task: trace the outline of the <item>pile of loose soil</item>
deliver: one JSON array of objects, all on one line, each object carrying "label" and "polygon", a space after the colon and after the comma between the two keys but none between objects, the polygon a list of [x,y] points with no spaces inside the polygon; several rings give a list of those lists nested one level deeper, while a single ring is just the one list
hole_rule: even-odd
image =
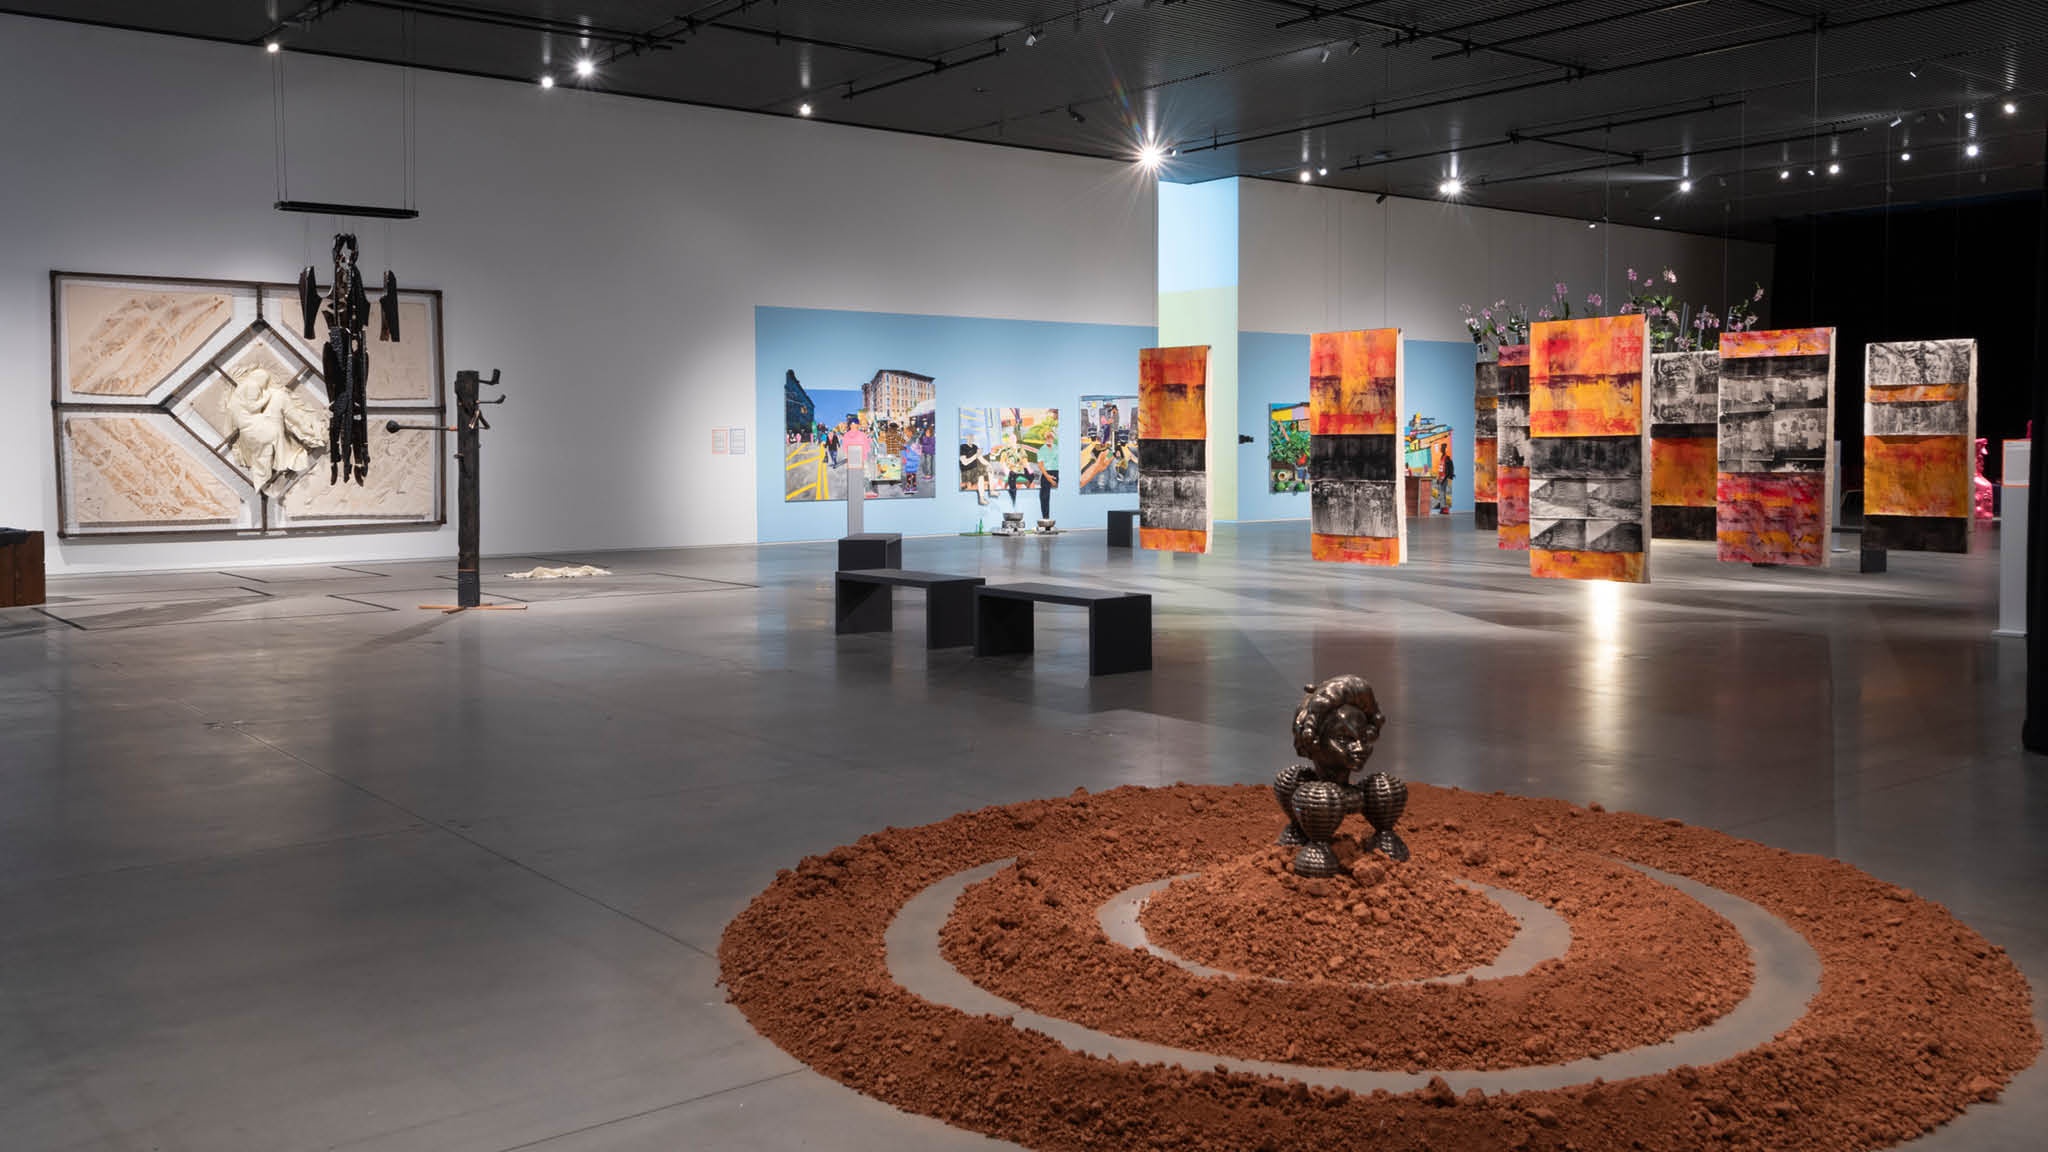
[{"label": "pile of loose soil", "polygon": [[[1998,1091],[2040,1051],[2027,984],[2005,955],[1937,905],[1836,861],[1786,852],[1673,822],[1536,800],[1444,790],[1411,784],[1411,846],[1432,836],[1542,835],[1550,850],[1575,849],[1583,862],[1611,855],[1693,878],[1761,905],[1800,930],[1823,961],[1822,985],[1806,1016],[1772,1042],[1723,1063],[1615,1083],[1489,1096],[1431,1090],[1399,1095],[1320,1089],[1280,1078],[1132,1063],[1083,1055],[995,1016],[971,1016],[909,995],[886,974],[884,931],[896,911],[922,888],[961,869],[1004,857],[1030,858],[1082,838],[1177,836],[1165,876],[1245,853],[1273,834],[1270,795],[1262,788],[1129,789],[979,810],[920,828],[886,830],[785,871],[727,928],[719,953],[730,997],[764,1035],[820,1072],[903,1109],[1034,1148],[1318,1151],[1345,1144],[1399,1152],[1476,1147],[1589,1152],[1676,1152],[1710,1146],[1754,1152],[1846,1152],[1889,1145],[1921,1133]],[[1155,1002],[1156,1012],[1181,1012],[1194,1000]],[[1572,919],[1576,944],[1597,908]],[[1100,937],[1069,930],[1071,946]]]},{"label": "pile of loose soil", "polygon": [[944,955],[964,976],[1009,1001],[1101,1031],[1173,1047],[1250,1059],[1328,1067],[1384,1069],[1495,1069],[1564,1062],[1650,1044],[1714,1021],[1747,996],[1752,972],[1746,946],[1732,926],[1700,903],[1609,858],[1559,844],[1522,824],[1442,817],[1412,794],[1405,828],[1414,858],[1401,868],[1458,874],[1514,890],[1553,907],[1570,925],[1574,939],[1566,955],[1517,976],[1471,984],[1313,985],[1211,979],[1106,939],[1095,916],[1102,903],[1133,884],[1221,865],[1265,847],[1278,823],[1248,797],[1226,804],[1165,791],[1131,797],[1110,820],[1094,815],[1102,799],[1091,800],[1082,832],[1039,842],[1015,864],[965,891],[941,937]]},{"label": "pile of loose soil", "polygon": [[1185,960],[1231,973],[1287,981],[1331,981],[1365,984],[1408,982],[1447,975],[1487,964],[1511,942],[1519,925],[1505,909],[1437,868],[1420,861],[1399,864],[1362,852],[1355,836],[1341,836],[1334,842],[1342,871],[1328,879],[1303,879],[1292,872],[1293,849],[1271,846],[1169,885],[1146,902],[1139,919],[1151,942]]}]

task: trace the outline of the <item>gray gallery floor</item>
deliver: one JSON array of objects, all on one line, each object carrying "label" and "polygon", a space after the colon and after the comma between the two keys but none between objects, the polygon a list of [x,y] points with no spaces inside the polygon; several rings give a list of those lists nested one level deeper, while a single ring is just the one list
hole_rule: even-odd
[{"label": "gray gallery floor", "polygon": [[[1410,566],[1396,573],[1310,563],[1301,523],[1222,528],[1214,555],[1107,554],[1099,531],[1043,540],[909,540],[910,566],[1141,589],[1156,596],[1157,672],[1088,680],[1081,615],[1043,610],[1037,658],[987,662],[921,648],[921,614],[902,604],[897,637],[831,635],[829,545],[750,547],[557,558],[611,564],[614,578],[570,584],[486,583],[530,611],[445,617],[414,606],[451,597],[449,563],[56,579],[47,611],[0,610],[0,1145],[10,1149],[873,1149],[998,1147],[876,1103],[802,1069],[722,1003],[714,956],[722,925],[783,866],[885,825],[927,822],[968,807],[1125,783],[1264,781],[1289,758],[1287,722],[1305,681],[1354,670],[1372,678],[1391,720],[1376,764],[1431,782],[1563,797],[1695,821],[1783,847],[1838,856],[1948,904],[2044,981],[2048,966],[2048,764],[2016,749],[2024,669],[2020,641],[1993,639],[1995,535],[1969,558],[1894,555],[1886,576],[1718,566],[1706,545],[1657,545],[1656,583],[1643,587],[1540,582],[1461,519],[1416,524]],[[2048,1069],[2036,1066],[2005,1097],[1920,1143],[1924,1149],[2035,1148],[2048,1123]],[[519,556],[490,562],[493,573],[540,562]]]}]

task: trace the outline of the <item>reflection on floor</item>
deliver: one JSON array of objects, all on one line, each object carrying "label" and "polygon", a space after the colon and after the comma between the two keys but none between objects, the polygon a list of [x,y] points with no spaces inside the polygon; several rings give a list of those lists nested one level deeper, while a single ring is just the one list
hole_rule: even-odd
[{"label": "reflection on floor", "polygon": [[[1796,850],[1835,855],[1950,905],[2040,979],[2048,972],[2048,775],[2016,747],[2024,676],[2020,641],[1994,639],[1995,536],[1968,558],[1892,554],[1890,573],[1818,572],[1717,565],[1709,545],[1657,543],[1650,586],[1548,583],[1463,523],[1420,520],[1400,571],[1310,563],[1303,524],[1221,526],[1210,556],[1105,552],[1102,534],[906,541],[910,567],[1151,591],[1156,600],[1156,672],[1089,679],[1082,616],[1043,613],[1034,658],[990,661],[922,649],[922,612],[898,611],[899,636],[832,636],[829,544],[491,559],[485,592],[531,611],[450,617],[415,610],[451,594],[449,562],[53,579],[46,610],[0,610],[0,1115],[9,1148],[403,1149],[994,1148],[995,1143],[891,1111],[813,1074],[753,1035],[715,986],[721,927],[781,867],[885,825],[923,823],[969,807],[1126,783],[1265,781],[1288,759],[1286,726],[1303,684],[1346,670],[1370,676],[1391,719],[1374,766],[1440,784],[1555,796],[1681,818]],[[2032,1149],[2048,1120],[2048,1071],[2035,1067],[2006,1094],[1914,1147]],[[546,584],[499,577],[541,563],[602,563],[617,576]]]}]

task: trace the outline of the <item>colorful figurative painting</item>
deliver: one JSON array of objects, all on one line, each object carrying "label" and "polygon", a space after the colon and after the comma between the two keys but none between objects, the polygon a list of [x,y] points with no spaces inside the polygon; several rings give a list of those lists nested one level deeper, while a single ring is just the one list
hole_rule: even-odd
[{"label": "colorful figurative painting", "polygon": [[1648,582],[1649,513],[1647,386],[1651,374],[1645,317],[1632,315],[1537,323],[1532,327],[1529,363],[1529,545],[1532,574],[1541,577]]},{"label": "colorful figurative painting", "polygon": [[1081,477],[1077,490],[1083,494],[1129,494],[1138,491],[1137,421],[1138,399],[1135,395],[1122,396],[1084,396],[1080,397],[1081,429]]},{"label": "colorful figurative painting", "polygon": [[1309,489],[1310,406],[1307,400],[1293,403],[1269,405],[1268,441],[1269,485],[1272,493],[1304,493]]},{"label": "colorful figurative painting", "polygon": [[1207,401],[1208,345],[1141,349],[1138,424],[1140,546],[1145,549],[1198,553],[1207,553],[1210,533],[1209,481],[1206,456],[1208,431]]},{"label": "colorful figurative painting", "polygon": [[1717,351],[1657,353],[1652,356],[1651,413],[1651,535],[1657,539],[1712,541],[1716,538],[1716,448],[1718,408],[1719,355]]},{"label": "colorful figurative painting", "polygon": [[980,505],[988,505],[992,498],[1007,495],[1010,507],[1016,507],[1019,490],[1029,494],[1043,486],[1058,487],[1058,410],[1007,407],[1003,408],[962,408],[959,413],[959,490],[974,492]]},{"label": "colorful figurative painting", "polygon": [[1833,328],[1722,333],[1719,344],[1716,505],[1717,555],[1725,562],[1825,567],[1830,529],[1829,479],[1833,464]]},{"label": "colorful figurative painting", "polygon": [[1310,348],[1310,402],[1311,551],[1313,559],[1393,566],[1405,560],[1405,509],[1401,494],[1399,424],[1403,403],[1401,334],[1398,328],[1312,334]]},{"label": "colorful figurative painting", "polygon": [[1505,345],[1500,348],[1496,365],[1496,509],[1497,547],[1506,550],[1527,550],[1529,546],[1530,507],[1529,503],[1530,353],[1529,345]]},{"label": "colorful figurative painting", "polygon": [[1497,477],[1498,455],[1497,424],[1498,390],[1498,364],[1488,361],[1475,365],[1475,401],[1473,481],[1475,502],[1475,526],[1482,530],[1497,530]]},{"label": "colorful figurative painting", "polygon": [[[899,370],[881,370],[860,387],[833,389],[804,386],[792,370],[785,373],[785,502],[845,500],[850,485],[865,499],[934,498],[934,472],[936,395],[934,378]],[[861,462],[858,471],[847,466],[855,454]]]},{"label": "colorful figurative painting", "polygon": [[1866,349],[1864,428],[1864,530],[1862,542],[1864,548],[1967,553],[1971,530],[1977,355],[1974,339],[1870,344]]}]

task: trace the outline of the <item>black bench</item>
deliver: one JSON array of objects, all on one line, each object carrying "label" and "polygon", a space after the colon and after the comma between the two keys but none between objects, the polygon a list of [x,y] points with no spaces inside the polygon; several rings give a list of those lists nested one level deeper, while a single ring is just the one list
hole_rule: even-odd
[{"label": "black bench", "polygon": [[1129,549],[1134,547],[1135,528],[1139,515],[1137,510],[1112,510],[1107,513],[1107,547],[1112,548],[1120,548]]},{"label": "black bench", "polygon": [[900,569],[902,561],[902,538],[900,533],[861,533],[840,538],[838,542],[838,570],[873,569]]},{"label": "black bench", "polygon": [[1087,607],[1089,614],[1089,672],[1091,676],[1148,670],[1152,667],[1151,595],[1034,583],[979,587],[974,593],[976,657],[1032,653],[1034,649],[1034,604],[1043,603]]},{"label": "black bench", "polygon": [[905,587],[922,589],[926,592],[927,649],[963,646],[974,642],[973,593],[986,582],[983,578],[890,568],[842,570],[835,573],[835,632],[842,635],[893,631],[892,588]]}]

